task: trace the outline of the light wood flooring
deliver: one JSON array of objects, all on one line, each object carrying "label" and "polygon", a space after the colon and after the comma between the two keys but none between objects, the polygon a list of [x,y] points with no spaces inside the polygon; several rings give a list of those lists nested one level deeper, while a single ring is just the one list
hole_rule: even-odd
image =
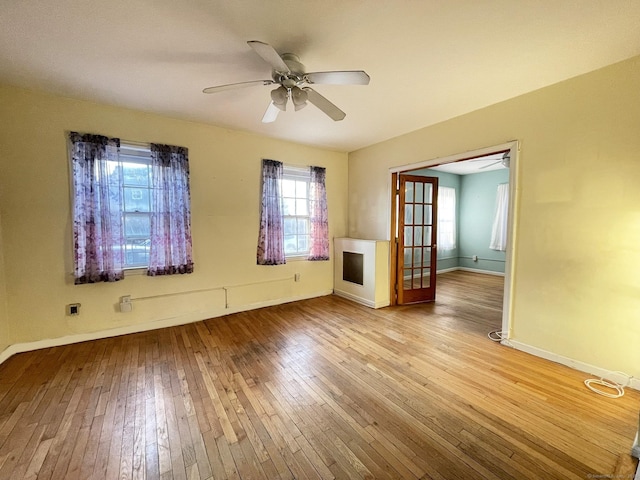
[{"label": "light wood flooring", "polygon": [[613,474],[619,455],[628,453],[635,434],[640,396],[635,390],[616,400],[592,394],[582,384],[587,375],[489,341],[487,333],[501,326],[502,278],[457,272],[440,275],[437,303],[373,310],[334,296],[324,297],[226,316],[183,326],[15,355],[0,367],[0,479],[312,479],[583,479]]}]

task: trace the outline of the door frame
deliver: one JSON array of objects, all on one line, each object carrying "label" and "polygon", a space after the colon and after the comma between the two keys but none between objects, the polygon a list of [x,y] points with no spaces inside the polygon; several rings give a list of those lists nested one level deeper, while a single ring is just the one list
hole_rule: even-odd
[{"label": "door frame", "polygon": [[520,144],[517,139],[503,144],[495,145],[461,153],[390,168],[389,173],[388,197],[391,201],[388,219],[388,230],[390,234],[390,305],[397,305],[397,299],[395,290],[397,282],[397,245],[396,240],[397,218],[397,191],[398,177],[400,173],[408,173],[413,170],[466,160],[502,152],[508,151],[510,159],[509,176],[509,208],[507,225],[508,231],[507,246],[505,264],[504,289],[502,315],[502,342],[512,337],[512,322],[513,306],[512,297],[515,279],[514,262],[517,233],[519,186],[519,161]]}]

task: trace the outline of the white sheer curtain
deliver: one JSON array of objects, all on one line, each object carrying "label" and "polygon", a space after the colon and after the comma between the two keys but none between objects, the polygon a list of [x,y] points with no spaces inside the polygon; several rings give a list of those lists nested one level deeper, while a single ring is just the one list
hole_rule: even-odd
[{"label": "white sheer curtain", "polygon": [[495,250],[502,251],[506,251],[507,245],[507,223],[508,215],[509,193],[509,183],[498,185],[497,190],[495,213],[490,244],[489,248]]},{"label": "white sheer curtain", "polygon": [[454,250],[456,247],[456,192],[455,188],[445,187],[439,187],[438,192],[438,230],[437,234],[438,240],[438,251]]}]

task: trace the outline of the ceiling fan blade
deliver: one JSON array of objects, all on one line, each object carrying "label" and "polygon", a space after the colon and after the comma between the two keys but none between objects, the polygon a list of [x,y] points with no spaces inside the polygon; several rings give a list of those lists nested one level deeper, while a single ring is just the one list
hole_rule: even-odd
[{"label": "ceiling fan blade", "polygon": [[273,102],[271,102],[268,107],[262,119],[263,124],[264,123],[271,123],[275,121],[276,120],[280,110]]},{"label": "ceiling fan blade", "polygon": [[289,68],[275,49],[270,45],[266,43],[258,41],[247,41],[248,45],[265,61],[276,71],[282,73],[289,73],[290,69]]},{"label": "ceiling fan blade", "polygon": [[314,105],[335,121],[340,121],[345,118],[346,114],[336,106],[323,96],[314,90],[306,86],[303,90],[307,92],[308,98],[307,96],[308,101]]},{"label": "ceiling fan blade", "polygon": [[494,165],[502,162],[502,160],[499,160],[490,164],[479,167],[478,170],[479,170],[483,169],[488,168]]},{"label": "ceiling fan blade", "polygon": [[365,85],[369,84],[370,78],[366,72],[361,70],[357,71],[337,71],[315,72],[305,74],[305,80],[311,84],[322,84],[345,85]]},{"label": "ceiling fan blade", "polygon": [[252,86],[257,85],[270,85],[275,82],[271,80],[256,80],[252,81],[242,82],[209,87],[204,89],[203,92],[207,94],[220,92],[223,91],[243,88]]}]

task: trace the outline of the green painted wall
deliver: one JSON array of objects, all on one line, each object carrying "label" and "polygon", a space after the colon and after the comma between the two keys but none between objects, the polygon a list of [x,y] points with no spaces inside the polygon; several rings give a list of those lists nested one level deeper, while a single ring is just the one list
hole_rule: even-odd
[{"label": "green painted wall", "polygon": [[[505,253],[489,249],[495,205],[497,186],[501,183],[507,183],[509,179],[509,169],[503,169],[467,175],[457,175],[429,169],[421,169],[412,172],[412,174],[439,177],[439,187],[450,187],[456,189],[456,212],[457,224],[456,228],[457,236],[456,249],[451,251],[438,251],[438,260],[437,267],[438,271],[459,267],[504,273],[505,263]],[[472,260],[473,255],[479,256],[477,261]]]},{"label": "green painted wall", "polygon": [[[509,183],[509,169],[502,169],[493,171],[461,176],[461,184],[459,201],[460,207],[459,228],[459,266],[463,267],[505,273],[505,253],[489,249],[496,200],[497,186],[502,183]],[[477,255],[478,261],[472,261],[472,255]]]}]

